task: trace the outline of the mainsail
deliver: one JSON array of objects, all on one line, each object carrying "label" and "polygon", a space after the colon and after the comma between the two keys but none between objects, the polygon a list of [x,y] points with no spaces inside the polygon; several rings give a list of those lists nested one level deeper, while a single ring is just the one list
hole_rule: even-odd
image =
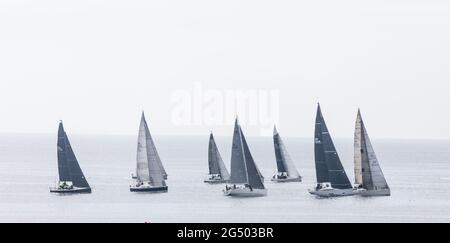
[{"label": "mainsail", "polygon": [[70,142],[66,133],[62,121],[59,125],[57,147],[59,179],[62,182],[72,182],[73,186],[80,188],[90,188],[90,187],[80,167],[77,159],[72,149]]},{"label": "mainsail", "polygon": [[150,182],[151,185],[156,186],[166,186],[165,181],[165,172],[162,166],[162,164],[151,136],[145,117],[143,112],[142,116],[139,131],[138,141],[137,156],[137,180],[140,182]]},{"label": "mainsail", "polygon": [[287,173],[288,177],[291,178],[297,178],[301,177],[295,166],[285,146],[283,141],[276,128],[275,126],[274,131],[274,135],[273,135],[275,151],[277,166],[278,172],[283,172]]},{"label": "mainsail", "polygon": [[362,127],[362,121],[360,113],[359,109],[355,127],[354,142],[354,169],[355,181],[355,185],[363,185],[362,166],[362,159],[367,160],[367,156],[363,155],[361,152],[362,148],[363,150],[362,137],[363,137],[362,132],[363,132]]},{"label": "mainsail", "polygon": [[236,118],[234,130],[232,147],[231,164],[231,183],[240,184],[244,184],[248,182],[247,173],[246,163],[245,161],[244,152],[242,144],[243,144],[242,139],[240,127]]},{"label": "mainsail", "polygon": [[355,149],[355,153],[354,157],[355,161],[355,184],[360,185],[367,190],[390,189],[386,181],[373,148],[366,129],[359,110],[356,122],[355,137],[354,147]]},{"label": "mainsail", "polygon": [[213,134],[211,133],[210,137],[209,146],[208,160],[209,162],[209,173],[212,175],[221,175],[222,180],[230,180],[230,175],[223,161],[219,151],[216,144]]},{"label": "mainsail", "polygon": [[259,189],[265,189],[263,182],[264,179],[257,166],[254,161],[249,149],[247,142],[243,133],[240,127],[238,120],[236,118],[233,140],[231,168],[231,183],[240,184],[249,184],[252,188]]},{"label": "mainsail", "polygon": [[348,189],[353,188],[348,178],[335,148],[335,146],[330,135],[322,114],[321,109],[319,104],[316,117],[315,140],[315,158],[317,181],[319,183],[324,183],[329,182],[333,188],[340,189]]}]

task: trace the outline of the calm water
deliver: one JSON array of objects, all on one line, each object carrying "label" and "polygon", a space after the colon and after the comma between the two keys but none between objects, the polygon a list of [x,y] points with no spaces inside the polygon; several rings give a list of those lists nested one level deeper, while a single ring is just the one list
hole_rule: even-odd
[{"label": "calm water", "polygon": [[[129,192],[130,176],[135,166],[136,140],[135,136],[71,136],[72,144],[82,167],[93,189],[93,194],[61,196],[49,193],[48,188],[57,180],[56,147],[56,137],[52,135],[4,135],[0,135],[0,222],[450,222],[450,141],[373,140],[373,143],[393,193],[392,197],[370,198],[352,197],[329,199],[318,199],[308,194],[307,189],[315,185],[312,139],[285,139],[285,143],[304,178],[303,183],[278,184],[265,181],[270,194],[264,198],[239,199],[224,197],[221,191],[224,185],[207,185],[202,182],[207,172],[207,156],[208,136],[202,137],[156,137],[156,143],[169,175],[169,194],[138,194]],[[248,138],[253,156],[267,180],[275,170],[273,147],[271,138]],[[352,139],[336,139],[337,148],[349,176],[353,180]],[[231,138],[218,137],[217,142],[225,161],[229,165]]]}]

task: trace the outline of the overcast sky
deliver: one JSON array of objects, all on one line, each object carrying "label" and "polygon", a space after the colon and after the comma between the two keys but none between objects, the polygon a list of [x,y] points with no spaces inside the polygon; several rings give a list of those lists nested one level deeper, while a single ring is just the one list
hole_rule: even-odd
[{"label": "overcast sky", "polygon": [[[278,92],[278,98],[268,99],[273,104],[278,104],[277,119],[282,136],[312,137],[313,133],[316,103],[320,102],[331,133],[337,137],[352,137],[358,107],[360,107],[370,135],[375,138],[413,138],[450,139],[450,2],[445,0],[378,0],[374,1],[352,0],[291,1],[239,0],[215,1],[211,0],[143,1],[91,0],[0,0],[0,132],[55,133],[59,119],[64,120],[69,133],[94,134],[137,134],[141,109],[145,110],[153,134],[162,135],[207,135],[211,129],[219,135],[232,135],[232,125],[202,121],[198,124],[180,124],[174,121],[173,114],[177,107],[173,97],[180,90],[194,95],[196,83],[204,90],[223,92],[237,90],[245,91]],[[258,125],[245,129],[250,135],[260,135]]]}]

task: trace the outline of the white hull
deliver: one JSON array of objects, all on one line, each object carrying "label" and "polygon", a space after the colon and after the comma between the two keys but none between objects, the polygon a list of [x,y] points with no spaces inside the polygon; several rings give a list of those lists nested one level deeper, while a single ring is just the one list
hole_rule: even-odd
[{"label": "white hull", "polygon": [[52,187],[54,188],[50,188],[50,192],[53,193],[69,194],[82,193],[90,193],[92,192],[91,188],[79,188],[75,187],[68,189],[70,188],[66,188]]},{"label": "white hull", "polygon": [[337,189],[331,188],[333,189],[315,190],[309,190],[309,193],[320,197],[334,197],[351,196],[355,195],[355,193],[353,189]]},{"label": "white hull", "polygon": [[300,177],[298,178],[290,178],[282,179],[272,178],[271,181],[274,182],[278,182],[282,183],[289,182],[302,182],[302,178]]},{"label": "white hull", "polygon": [[240,197],[262,197],[267,196],[267,189],[255,189],[251,190],[250,188],[238,188],[234,189],[224,190],[224,192],[225,196]]}]

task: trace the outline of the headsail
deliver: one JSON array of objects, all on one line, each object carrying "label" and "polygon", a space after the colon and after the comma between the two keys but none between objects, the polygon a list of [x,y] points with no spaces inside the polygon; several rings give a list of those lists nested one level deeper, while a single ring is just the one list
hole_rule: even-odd
[{"label": "headsail", "polygon": [[230,175],[224,163],[216,144],[213,134],[211,133],[210,137],[209,146],[208,160],[209,162],[209,173],[213,175],[214,174],[220,174],[222,179],[225,180],[230,180]]},{"label": "headsail", "polygon": [[366,190],[389,189],[389,187],[386,181],[373,148],[366,129],[361,115],[360,111],[358,111],[355,133],[355,171],[356,179],[356,183],[363,186]]},{"label": "headsail", "polygon": [[285,146],[283,141],[276,128],[275,126],[274,129],[274,135],[273,135],[275,151],[278,172],[286,172],[289,178],[298,178],[301,176],[300,175],[295,166]]},{"label": "headsail", "polygon": [[241,129],[241,133],[243,144],[243,148],[244,152],[247,171],[248,177],[248,184],[254,188],[257,189],[265,189],[264,185],[263,183],[264,179],[251,154],[247,143],[244,135]]},{"label": "headsail", "polygon": [[345,171],[335,148],[335,146],[330,135],[322,114],[321,109],[319,104],[316,119],[315,144],[315,155],[316,167],[317,179],[318,183],[330,182],[333,188],[340,189],[348,189],[352,188],[352,186]]},{"label": "headsail", "polygon": [[160,170],[163,175],[164,180],[166,180],[168,179],[168,175],[163,165],[159,155],[152,137],[149,131],[148,125],[145,119],[144,113],[142,113],[142,116],[145,122],[146,128],[147,126],[146,131],[147,145],[149,149],[149,151],[152,150],[152,151],[148,153],[151,153],[156,163]]},{"label": "headsail", "polygon": [[141,122],[140,124],[138,140],[137,157],[137,180],[141,182],[150,182],[154,186],[166,186],[165,181],[165,172],[155,146],[152,139],[144,114],[142,114]]},{"label": "headsail", "polygon": [[58,162],[59,180],[62,182],[72,182],[74,187],[83,188],[90,188],[90,187],[80,167],[77,159],[72,149],[70,142],[66,133],[62,121],[59,125],[58,136],[57,151],[58,158]]}]

